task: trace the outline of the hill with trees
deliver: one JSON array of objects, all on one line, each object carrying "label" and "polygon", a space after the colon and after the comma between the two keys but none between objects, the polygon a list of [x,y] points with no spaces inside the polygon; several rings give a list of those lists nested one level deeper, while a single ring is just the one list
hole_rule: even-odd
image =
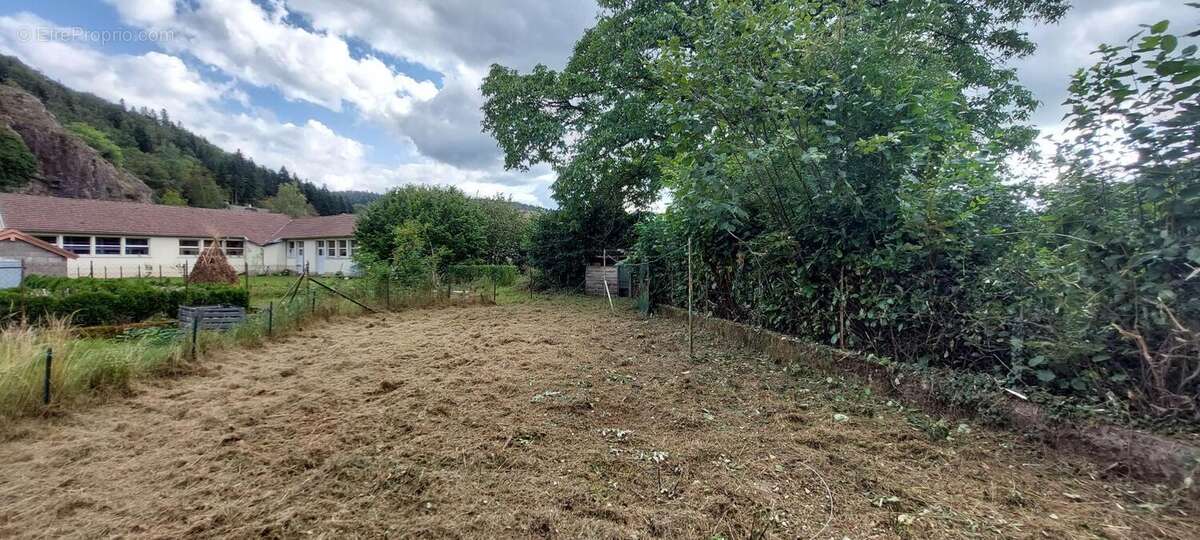
[{"label": "hill with trees", "polygon": [[[0,84],[18,88],[37,98],[63,127],[94,150],[121,173],[127,173],[151,188],[155,201],[170,204],[186,203],[191,206],[217,208],[230,204],[257,204],[278,194],[280,186],[295,183],[316,212],[321,215],[354,212],[354,207],[374,200],[379,194],[360,191],[333,191],[301,179],[285,168],[274,170],[260,165],[239,151],[227,152],[172,121],[167,110],[128,107],[123,102],[114,104],[91,94],[74,90],[52,80],[13,57],[0,55]],[[29,181],[28,170],[29,158],[6,129],[0,132],[4,177],[0,182],[6,190],[16,190]],[[99,196],[90,192],[72,196]]]}]

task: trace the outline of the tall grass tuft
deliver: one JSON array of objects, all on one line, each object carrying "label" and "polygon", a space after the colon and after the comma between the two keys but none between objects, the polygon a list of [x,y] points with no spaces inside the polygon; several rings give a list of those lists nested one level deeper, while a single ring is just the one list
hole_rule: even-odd
[{"label": "tall grass tuft", "polygon": [[[52,406],[105,393],[127,391],[133,378],[151,375],[188,372],[194,365],[190,331],[168,332],[157,337],[140,336],[130,339],[106,339],[84,338],[73,335],[70,319],[49,317],[35,324],[16,323],[0,328],[0,419],[38,413],[47,409],[43,403],[43,387],[46,350],[53,350],[51,381]],[[491,303],[491,296],[455,289],[449,299],[440,287],[392,290],[364,279],[335,284],[341,291],[381,311],[395,311],[444,305]],[[331,318],[363,314],[364,308],[320,288],[304,289],[288,302],[275,301],[270,334],[279,337],[317,325]],[[235,347],[257,347],[269,340],[265,305],[255,313],[250,314],[245,322],[226,332],[203,331],[198,334],[195,354],[200,360],[207,353]]]},{"label": "tall grass tuft", "polygon": [[157,372],[172,365],[179,357],[179,346],[174,343],[155,343],[144,341],[119,341],[95,339],[78,339],[72,336],[70,319],[64,317],[45,320],[35,326],[19,322],[0,329],[0,416],[16,416],[35,413],[43,409],[46,351],[54,351],[50,380],[52,405],[106,391],[126,391],[132,377]]}]

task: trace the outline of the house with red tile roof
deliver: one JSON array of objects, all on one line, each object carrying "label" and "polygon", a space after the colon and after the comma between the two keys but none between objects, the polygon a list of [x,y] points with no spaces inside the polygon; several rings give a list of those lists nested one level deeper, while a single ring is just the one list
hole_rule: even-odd
[{"label": "house with red tile roof", "polygon": [[258,273],[305,270],[317,274],[353,274],[355,216],[351,214],[298,218],[255,209],[209,209],[130,202],[64,198],[0,193],[0,229],[13,229],[76,256],[67,260],[68,275],[101,277],[180,276],[193,265],[201,250],[215,242],[221,247],[235,268]]}]

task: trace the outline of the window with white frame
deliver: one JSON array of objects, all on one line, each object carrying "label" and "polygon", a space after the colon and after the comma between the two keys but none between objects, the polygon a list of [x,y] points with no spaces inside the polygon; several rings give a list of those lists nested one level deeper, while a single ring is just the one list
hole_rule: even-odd
[{"label": "window with white frame", "polygon": [[316,240],[317,257],[325,257],[325,240]]},{"label": "window with white frame", "polygon": [[121,255],[121,237],[95,237],[94,250],[94,255]]},{"label": "window with white frame", "polygon": [[287,257],[295,257],[296,253],[296,241],[287,241]]},{"label": "window with white frame", "polygon": [[349,254],[352,258],[356,249],[356,240],[352,239],[350,240],[349,241]]},{"label": "window with white frame", "polygon": [[194,239],[179,239],[179,255],[184,256],[195,256],[199,255],[200,249],[200,240]]},{"label": "window with white frame", "polygon": [[245,245],[243,240],[222,240],[223,245],[222,248],[227,256],[239,257],[244,256]]},{"label": "window with white frame", "polygon": [[149,238],[124,238],[124,255],[145,256],[149,255]]},{"label": "window with white frame", "polygon": [[[228,256],[240,257],[244,255],[244,240],[223,239],[217,241],[220,249]],[[213,245],[214,240],[208,239],[202,240],[202,247],[206,249]]]},{"label": "window with white frame", "polygon": [[348,240],[338,240],[337,243],[338,254],[336,255],[340,258],[344,258],[348,257]]},{"label": "window with white frame", "polygon": [[72,253],[80,255],[91,255],[91,242],[92,238],[89,236],[64,236],[62,245],[63,249]]}]

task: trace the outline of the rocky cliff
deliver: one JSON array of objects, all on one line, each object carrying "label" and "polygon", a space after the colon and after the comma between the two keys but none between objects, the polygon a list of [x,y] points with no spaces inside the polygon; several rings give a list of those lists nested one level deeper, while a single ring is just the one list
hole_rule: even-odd
[{"label": "rocky cliff", "polygon": [[64,197],[152,202],[153,191],[137,177],[112,165],[84,142],[62,127],[54,115],[50,113],[36,97],[17,87],[0,84],[0,125],[6,125],[19,134],[38,161],[39,177],[30,182],[22,191],[29,194],[58,196]]}]

